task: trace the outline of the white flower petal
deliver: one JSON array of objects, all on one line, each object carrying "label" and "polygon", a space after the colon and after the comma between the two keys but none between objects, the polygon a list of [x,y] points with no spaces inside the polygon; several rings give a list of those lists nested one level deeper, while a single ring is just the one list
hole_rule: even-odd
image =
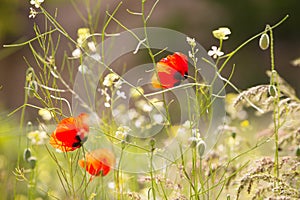
[{"label": "white flower petal", "polygon": [[72,52],[72,56],[75,58],[79,58],[81,55],[81,50],[78,48],[77,48]]}]

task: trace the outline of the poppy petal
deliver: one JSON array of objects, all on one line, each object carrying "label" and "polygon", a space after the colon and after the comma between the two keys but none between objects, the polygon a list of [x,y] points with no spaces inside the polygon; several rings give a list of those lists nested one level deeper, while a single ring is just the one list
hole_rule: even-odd
[{"label": "poppy petal", "polygon": [[89,130],[88,124],[86,123],[87,115],[87,114],[82,113],[84,114],[80,114],[77,118],[72,117],[66,118],[62,120],[61,121],[57,126],[55,130],[50,137],[50,143],[53,147],[65,152],[70,151],[72,151],[80,147],[85,142],[87,138],[87,134]]},{"label": "poppy petal", "polygon": [[85,159],[83,159],[79,160],[78,164],[83,168],[90,174],[94,176],[103,176],[107,175],[110,171],[112,166],[114,166],[115,162],[115,158],[112,152],[107,149],[97,149],[95,150],[90,152],[86,154]]},{"label": "poppy petal", "polygon": [[170,88],[179,85],[181,81],[185,79],[187,77],[188,71],[188,65],[187,58],[184,54],[177,52],[172,55],[168,55],[167,57],[162,59],[157,63],[156,67],[156,71],[153,75],[151,80],[154,88]]}]

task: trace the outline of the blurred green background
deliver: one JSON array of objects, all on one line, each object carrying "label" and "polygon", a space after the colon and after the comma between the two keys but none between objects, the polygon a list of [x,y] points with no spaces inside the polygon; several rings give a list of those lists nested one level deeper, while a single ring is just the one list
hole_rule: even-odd
[{"label": "blurred green background", "polygon": [[[300,93],[300,68],[293,67],[290,62],[300,56],[300,11],[300,0],[245,0],[241,1],[227,0],[160,0],[149,22],[149,26],[165,27],[178,30],[194,38],[208,50],[213,45],[218,45],[218,41],[212,37],[211,31],[221,26],[228,26],[232,32],[229,40],[224,42],[224,51],[229,52],[250,37],[264,29],[266,24],[274,24],[288,14],[290,16],[286,22],[274,31],[275,41],[276,70]],[[38,15],[35,19],[29,19],[29,1],[13,0],[1,0],[0,9],[0,87],[0,109],[11,111],[23,103],[26,64],[23,57],[30,61],[33,59],[27,46],[20,48],[3,48],[2,45],[25,41],[34,37],[33,24],[37,23],[43,27],[44,19],[42,15]],[[269,82],[264,72],[270,68],[269,57],[269,52],[260,50],[258,46],[258,41],[254,41],[240,51],[224,71],[225,77],[230,72],[232,64],[236,63],[236,70],[232,82],[238,87],[242,89],[255,85]],[[57,19],[75,40],[78,27],[86,26],[77,14],[69,0],[45,0],[43,5],[50,13],[54,13],[56,8],[58,12]],[[126,12],[127,8],[138,13],[141,8],[140,0],[124,0],[122,5],[117,15],[118,19],[130,28],[142,26],[140,16],[133,16]],[[111,12],[120,1],[110,0],[104,0],[99,11],[100,15],[99,26],[104,22],[106,8]],[[155,0],[147,0],[146,4],[148,12]],[[83,1],[79,0],[74,2],[84,10]],[[63,45],[70,55],[72,50],[67,44]],[[115,23],[111,23],[110,30],[114,30]]]}]

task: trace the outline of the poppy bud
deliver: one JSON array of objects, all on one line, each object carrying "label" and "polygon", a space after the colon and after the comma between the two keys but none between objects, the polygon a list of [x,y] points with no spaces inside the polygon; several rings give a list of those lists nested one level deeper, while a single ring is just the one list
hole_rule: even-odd
[{"label": "poppy bud", "polygon": [[234,140],[236,137],[236,132],[232,132],[231,135]]},{"label": "poppy bud", "polygon": [[270,41],[269,39],[269,35],[267,33],[263,33],[260,38],[259,41],[259,45],[262,50],[264,50],[268,49]]},{"label": "poppy bud", "polygon": [[205,143],[202,139],[198,141],[200,142],[197,143],[197,147],[198,153],[200,157],[201,158],[204,154],[206,148],[206,144]]},{"label": "poppy bud", "polygon": [[189,140],[190,146],[191,148],[195,148],[198,142],[198,139],[195,137],[191,137],[187,140]]},{"label": "poppy bud", "polygon": [[34,169],[36,165],[37,160],[36,157],[30,157],[29,159],[28,157],[28,162],[32,170],[33,169]]},{"label": "poppy bud", "polygon": [[156,140],[153,138],[151,138],[150,142],[149,142],[151,147],[154,148],[155,144],[156,144]]},{"label": "poppy bud", "polygon": [[126,145],[126,141],[124,140],[121,141],[121,146],[122,150],[125,149]]},{"label": "poppy bud", "polygon": [[296,156],[299,157],[300,157],[300,147],[298,147],[296,151]]},{"label": "poppy bud", "polygon": [[31,156],[31,150],[28,148],[27,147],[24,151],[23,156],[24,161],[28,162],[28,160]]},{"label": "poppy bud", "polygon": [[277,90],[275,86],[274,85],[270,85],[268,89],[269,95],[273,97],[275,97],[277,94]]}]

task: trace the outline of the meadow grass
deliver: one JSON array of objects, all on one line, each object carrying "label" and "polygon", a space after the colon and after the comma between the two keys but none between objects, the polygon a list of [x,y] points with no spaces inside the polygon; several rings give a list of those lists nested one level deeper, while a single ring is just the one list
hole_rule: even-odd
[{"label": "meadow grass", "polygon": [[[25,61],[28,67],[24,87],[24,104],[9,114],[1,114],[1,129],[0,166],[2,183],[0,190],[4,199],[231,199],[300,199],[299,127],[300,103],[295,91],[276,71],[274,57],[274,30],[286,20],[288,15],[274,25],[266,25],[265,29],[248,39],[228,54],[221,51],[230,35],[230,29],[224,27],[213,32],[214,37],[219,40],[219,46],[207,52],[214,60],[199,57],[195,39],[186,38],[190,49],[187,55],[193,66],[188,77],[189,82],[172,88],[155,90],[149,92],[149,88],[135,85],[122,76],[129,70],[125,62],[118,65],[123,69],[113,67],[105,62],[108,58],[104,43],[107,38],[117,37],[120,33],[107,33],[108,26],[114,21],[118,26],[117,30],[125,30],[135,38],[138,45],[133,54],[139,52],[144,53],[154,69],[161,56],[168,53],[168,49],[156,50],[152,48],[148,36],[148,22],[154,10],[159,4],[159,0],[154,3],[149,11],[145,9],[146,0],[141,0],[141,12],[133,12],[128,8],[127,12],[141,18],[145,37],[141,38],[115,17],[123,3],[121,1],[112,12],[107,11],[103,27],[97,27],[98,21],[100,2],[92,10],[89,1],[85,1],[87,17],[75,2],[71,1],[77,13],[85,21],[86,27],[75,30],[78,34],[77,39],[72,38],[56,18],[57,12],[47,11],[43,6],[43,2],[33,1],[36,8],[30,10],[31,19],[37,15],[44,17],[44,28],[34,24],[35,37],[21,44],[6,45],[6,47],[28,46],[32,53],[33,62]],[[230,81],[234,73],[235,66],[228,66],[229,61],[251,42],[259,41],[260,48],[270,52],[270,71],[266,72],[271,82],[252,87],[242,91]],[[84,108],[86,112],[98,114],[92,119],[88,141],[76,150],[68,152],[59,152],[49,145],[48,139],[62,119],[76,115],[77,107]],[[99,146],[98,141],[107,141],[100,144],[101,148],[109,148],[116,156],[114,165],[107,175],[92,176],[78,165],[80,158],[87,159],[88,152]],[[170,93],[187,87],[192,88],[196,97],[186,102],[188,120],[183,124],[178,123],[176,107],[178,103]],[[85,62],[86,57],[93,58],[93,62],[103,67],[103,73],[96,88],[97,92],[91,96],[89,92],[92,79],[88,74],[90,69]],[[225,101],[226,123],[216,127],[210,124],[213,117],[213,104],[220,98]],[[177,143],[178,157],[174,158],[169,154],[165,156],[161,152],[168,139],[178,138],[181,132],[184,136]],[[216,71],[211,82],[207,82],[197,67],[200,60],[204,61]],[[204,132],[209,129],[221,129],[222,133],[209,150]],[[85,99],[76,92],[76,78],[78,74],[83,80],[82,90],[87,94]],[[39,113],[35,121],[26,121],[27,109],[34,109]],[[130,97],[130,109],[124,111],[119,101]],[[6,115],[13,116],[18,112],[22,113],[20,120],[5,121]],[[213,86],[219,78],[225,85],[218,91],[213,91]],[[163,125],[163,129],[156,135],[151,135],[151,129],[158,125]],[[223,77],[221,73],[225,67],[231,67],[232,71],[229,77]],[[137,167],[137,171],[128,170],[131,165],[139,165],[148,167],[143,171]],[[230,87],[237,92],[224,95],[225,87]],[[127,117],[114,118],[116,111],[121,116],[134,116],[128,121]],[[68,40],[70,50],[63,46],[62,40]],[[72,105],[70,96],[78,100],[78,105]],[[136,155],[145,155],[146,159],[137,160]],[[122,89],[129,86],[131,93],[125,93]],[[263,129],[258,129],[259,121],[263,121]],[[99,42],[101,52],[95,51]],[[144,45],[144,51],[139,50],[139,45]],[[65,52],[61,55],[57,55],[60,49]],[[134,137],[137,131],[142,138]],[[154,75],[158,75],[158,70],[153,70]],[[203,121],[207,127],[201,127]],[[9,127],[21,127],[16,130]],[[135,129],[126,125],[134,125]],[[96,102],[94,108],[93,98]]]}]

